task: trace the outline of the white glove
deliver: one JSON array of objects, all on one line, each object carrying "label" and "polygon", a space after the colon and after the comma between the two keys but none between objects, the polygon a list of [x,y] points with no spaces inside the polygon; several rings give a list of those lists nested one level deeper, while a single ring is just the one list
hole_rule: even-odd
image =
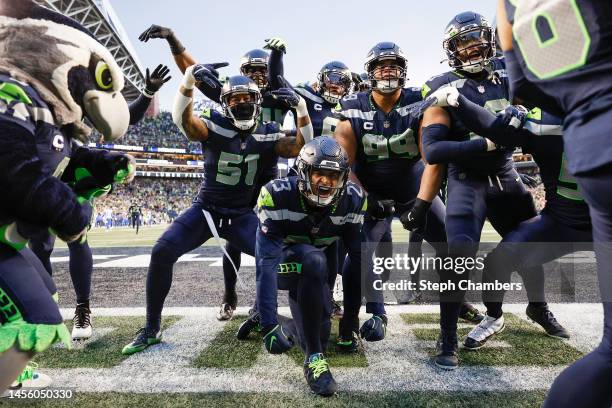
[{"label": "white glove", "polygon": [[432,106],[447,107],[445,106],[458,107],[459,105],[458,101],[459,93],[457,88],[450,86],[446,86],[438,89],[426,98],[429,99],[436,99]]}]

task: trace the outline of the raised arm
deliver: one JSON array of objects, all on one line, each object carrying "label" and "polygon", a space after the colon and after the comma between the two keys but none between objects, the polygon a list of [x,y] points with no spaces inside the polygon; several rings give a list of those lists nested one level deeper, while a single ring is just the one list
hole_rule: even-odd
[{"label": "raised arm", "polygon": [[295,92],[284,78],[280,77],[279,80],[284,86],[277,90],[271,92],[274,98],[281,101],[291,108],[295,109],[297,118],[297,128],[295,137],[287,136],[279,139],[276,144],[275,151],[278,156],[286,158],[296,157],[303,146],[313,138],[314,131],[312,125],[304,99]]},{"label": "raised arm", "polygon": [[195,84],[195,79],[193,75],[194,65],[186,69],[183,81],[175,97],[172,115],[173,121],[187,138],[192,141],[205,141],[208,137],[208,129],[205,123],[199,118],[193,114],[193,88]]}]

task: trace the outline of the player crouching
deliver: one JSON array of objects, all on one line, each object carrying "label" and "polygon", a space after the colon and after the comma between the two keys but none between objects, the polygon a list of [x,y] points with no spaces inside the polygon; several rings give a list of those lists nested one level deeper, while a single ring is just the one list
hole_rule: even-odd
[{"label": "player crouching", "polygon": [[[336,272],[336,241],[342,240],[348,251],[352,267],[349,272],[343,275],[345,310],[341,326],[354,327],[346,322],[357,322],[360,305],[360,271],[361,265],[360,230],[366,205],[364,193],[357,185],[347,181],[349,170],[347,154],[333,138],[322,136],[306,144],[297,159],[298,176],[274,180],[261,189],[257,207],[259,222],[256,239],[257,300],[263,329],[265,347],[270,353],[279,354],[291,348],[294,336],[305,354],[304,375],[312,391],[318,395],[331,396],[338,389],[323,353],[330,337],[331,292],[328,285],[329,275]],[[288,334],[288,327],[280,327],[277,318],[277,289],[289,290],[289,302],[295,328],[295,335]]]}]

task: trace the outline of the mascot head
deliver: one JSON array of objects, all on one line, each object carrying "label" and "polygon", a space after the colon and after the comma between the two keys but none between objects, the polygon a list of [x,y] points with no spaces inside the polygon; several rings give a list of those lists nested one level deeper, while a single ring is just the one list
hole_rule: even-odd
[{"label": "mascot head", "polygon": [[121,93],[124,86],[123,74],[110,52],[91,35],[88,30],[70,18],[35,4],[30,0],[0,0],[0,71],[34,87],[51,108],[58,127],[70,126],[74,136],[85,141],[91,130],[81,121],[85,116],[107,141],[115,140],[124,134],[129,124],[129,111],[127,103]]}]

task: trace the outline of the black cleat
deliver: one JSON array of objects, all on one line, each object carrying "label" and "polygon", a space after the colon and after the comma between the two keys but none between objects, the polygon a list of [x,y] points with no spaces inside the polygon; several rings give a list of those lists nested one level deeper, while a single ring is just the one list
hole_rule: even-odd
[{"label": "black cleat", "polygon": [[441,333],[438,338],[436,345],[436,357],[433,359],[436,366],[444,370],[453,370],[457,368],[459,364],[458,349],[458,342],[456,334],[448,335]]},{"label": "black cleat", "polygon": [[461,310],[459,316],[462,319],[467,321],[471,323],[477,324],[481,322],[485,317],[485,315],[472,305],[470,303],[464,302],[461,307]]},{"label": "black cleat", "polygon": [[249,317],[240,325],[236,334],[236,338],[239,340],[246,340],[251,332],[261,332],[262,329],[260,315],[258,311],[251,309],[249,312]]},{"label": "black cleat", "polygon": [[355,332],[351,332],[350,334],[346,335],[339,335],[337,339],[336,346],[338,351],[344,353],[348,353],[346,354],[358,352],[361,346],[360,340],[358,336],[357,336]]},{"label": "black cleat", "polygon": [[360,329],[360,336],[367,341],[380,341],[384,339],[386,335],[386,330],[388,322],[386,315],[372,315],[372,317],[363,323]]},{"label": "black cleat", "polygon": [[318,353],[310,356],[304,366],[304,375],[309,386],[313,393],[326,397],[334,395],[337,390],[337,385],[329,369],[329,366],[322,353]]},{"label": "black cleat", "polygon": [[556,319],[551,311],[549,310],[548,305],[536,306],[529,304],[526,309],[526,314],[528,318],[541,326],[549,336],[559,338],[566,339],[570,339],[570,334]]}]

